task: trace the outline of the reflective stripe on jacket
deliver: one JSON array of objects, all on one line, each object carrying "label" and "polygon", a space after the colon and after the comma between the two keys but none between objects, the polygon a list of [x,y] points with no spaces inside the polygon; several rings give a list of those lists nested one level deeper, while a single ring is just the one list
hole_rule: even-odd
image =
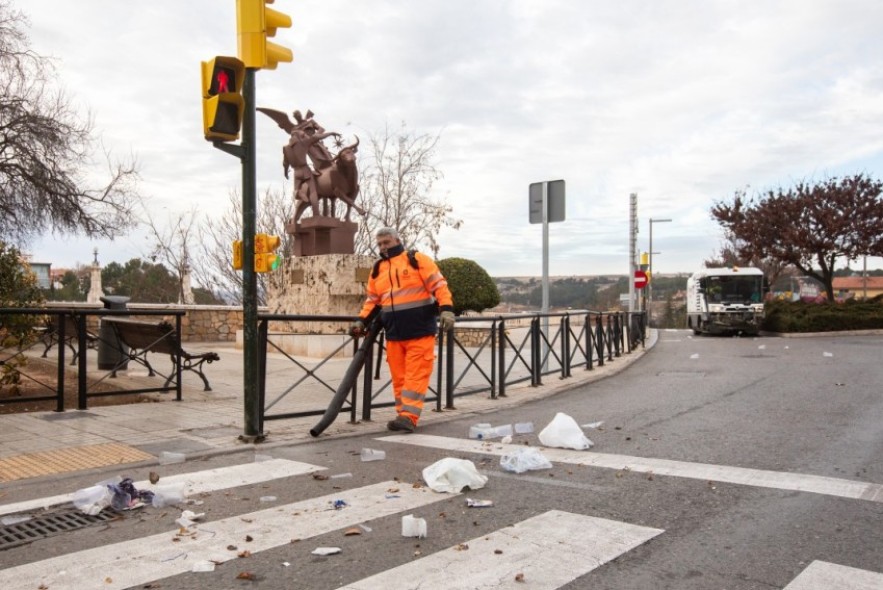
[{"label": "reflective stripe on jacket", "polygon": [[415,253],[419,268],[415,269],[410,263],[407,251],[379,263],[377,276],[370,276],[367,287],[367,297],[359,316],[364,319],[378,305],[381,309],[381,319],[388,341],[405,340],[437,334],[437,311],[453,311],[452,297],[446,281],[432,258],[420,253]]}]

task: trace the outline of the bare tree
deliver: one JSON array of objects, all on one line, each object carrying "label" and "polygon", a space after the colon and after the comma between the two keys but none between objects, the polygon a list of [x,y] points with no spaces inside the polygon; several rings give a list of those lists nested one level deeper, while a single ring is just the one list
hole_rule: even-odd
[{"label": "bare tree", "polygon": [[133,224],[133,206],[138,200],[136,189],[138,174],[134,159],[127,163],[114,163],[105,152],[110,179],[104,187],[92,188],[87,186],[86,171],[92,164],[91,156],[96,146],[91,119],[81,120],[63,92],[53,87],[54,70],[51,61],[31,51],[25,29],[29,23],[22,13],[14,10],[9,0],[0,0],[0,155],[0,238],[23,242],[48,231],[62,233],[83,233],[88,236],[114,237]]},{"label": "bare tree", "polygon": [[153,217],[149,210],[145,210],[147,223],[154,242],[150,252],[145,255],[154,263],[158,261],[171,270],[176,278],[178,286],[178,300],[181,304],[186,301],[189,294],[184,292],[185,275],[191,270],[191,256],[190,251],[197,233],[198,210],[194,207],[189,211],[179,215],[170,214],[166,224],[161,226]]},{"label": "bare tree", "polygon": [[813,184],[801,182],[786,190],[781,188],[749,200],[738,192],[732,201],[716,203],[710,212],[717,222],[739,240],[739,256],[745,259],[772,259],[784,265],[792,265],[804,274],[814,278],[824,284],[829,301],[834,301],[833,280],[836,261],[841,258],[850,261],[864,255],[883,256],[883,183],[861,173],[850,177],[830,179]]},{"label": "bare tree", "polygon": [[374,234],[378,228],[386,226],[395,228],[409,247],[426,246],[436,258],[439,250],[438,233],[442,227],[460,228],[462,221],[451,216],[453,209],[444,200],[431,198],[433,186],[443,176],[434,161],[440,136],[414,133],[403,124],[396,132],[386,127],[382,133],[369,137],[372,156],[361,183],[360,197],[367,214],[360,224],[355,243],[356,253],[376,255]]},{"label": "bare tree", "polygon": [[[238,191],[231,191],[228,200],[228,207],[219,218],[206,218],[199,228],[197,247],[190,251],[200,263],[193,265],[193,274],[199,284],[215,293],[219,297],[231,303],[238,304],[242,303],[242,271],[232,269],[232,242],[242,238],[242,200]],[[279,251],[284,257],[291,250],[290,238],[285,230],[285,224],[294,216],[294,203],[290,197],[268,190],[259,200],[257,226],[259,232],[281,236],[282,241]],[[257,275],[257,290],[258,302],[262,305],[266,300],[267,284],[269,280],[278,278],[278,273],[262,274]]]}]

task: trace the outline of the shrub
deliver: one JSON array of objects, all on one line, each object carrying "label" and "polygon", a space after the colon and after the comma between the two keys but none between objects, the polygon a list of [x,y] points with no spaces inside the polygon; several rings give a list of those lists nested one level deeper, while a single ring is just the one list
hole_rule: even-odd
[{"label": "shrub", "polygon": [[447,281],[453,296],[454,304],[454,314],[460,315],[467,310],[472,310],[478,312],[494,307],[500,303],[500,294],[494,281],[482,267],[473,261],[461,258],[448,258],[439,261],[438,266]]},{"label": "shrub", "polygon": [[849,300],[843,303],[815,303],[772,301],[765,304],[765,317],[762,329],[767,331],[784,333],[791,332],[817,332],[883,329],[883,299],[876,298],[866,301]]}]

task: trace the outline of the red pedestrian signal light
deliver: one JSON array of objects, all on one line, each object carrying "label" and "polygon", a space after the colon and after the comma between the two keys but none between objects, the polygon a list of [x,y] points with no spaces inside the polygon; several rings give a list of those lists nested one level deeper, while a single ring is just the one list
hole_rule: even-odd
[{"label": "red pedestrian signal light", "polygon": [[274,252],[281,244],[281,238],[277,236],[260,233],[255,235],[255,253],[254,268],[255,272],[269,272],[275,270],[281,265],[282,257]]},{"label": "red pedestrian signal light", "polygon": [[242,123],[244,108],[244,99],[241,93],[244,80],[244,65],[238,58],[219,56],[201,64],[203,116],[204,136],[209,141],[234,141],[238,139]]},{"label": "red pedestrian signal light", "polygon": [[294,58],[290,49],[268,41],[267,37],[274,37],[278,28],[287,28],[292,26],[291,17],[275,10],[267,8],[266,4],[272,4],[275,0],[237,0],[237,25],[238,53],[239,57],[248,68],[264,69],[275,69],[279,62],[291,62]]}]

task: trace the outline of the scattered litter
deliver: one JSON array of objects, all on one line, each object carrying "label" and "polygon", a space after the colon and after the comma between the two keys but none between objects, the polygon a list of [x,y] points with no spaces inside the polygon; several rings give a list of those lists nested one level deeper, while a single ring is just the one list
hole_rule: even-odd
[{"label": "scattered litter", "polygon": [[544,446],[566,448],[577,450],[583,450],[591,448],[593,444],[584,434],[580,427],[572,417],[559,411],[551,422],[539,433],[539,440]]},{"label": "scattered litter", "polygon": [[362,462],[367,462],[383,460],[387,457],[386,456],[385,451],[368,448],[362,448],[360,453],[360,457]]},{"label": "scattered litter", "polygon": [[834,356],[833,353],[827,352],[823,352],[823,356],[826,357],[832,357]]},{"label": "scattered litter", "polygon": [[110,505],[113,497],[113,493],[107,486],[101,485],[97,485],[78,490],[74,492],[72,500],[76,508],[85,514],[94,516]]},{"label": "scattered litter", "polygon": [[314,555],[325,556],[337,554],[341,553],[341,548],[337,547],[318,547],[311,552]]},{"label": "scattered litter", "polygon": [[175,523],[180,527],[184,529],[188,529],[193,526],[195,522],[183,516],[182,516],[175,520]]},{"label": "scattered litter", "polygon": [[336,474],[330,476],[330,479],[348,478],[353,476],[351,472],[346,472],[344,473]]},{"label": "scattered litter", "polygon": [[603,424],[605,422],[601,421],[596,421],[598,422],[594,422],[581,425],[582,428],[596,429],[600,428]]},{"label": "scattered litter", "polygon": [[288,567],[290,566],[290,562],[282,562],[282,564],[284,567]]},{"label": "scattered litter", "polygon": [[393,499],[400,498],[401,496],[397,494],[390,493],[386,493],[388,494],[385,494],[385,499]]},{"label": "scattered litter", "polygon": [[766,348],[766,345],[759,345],[758,348],[760,350],[762,350]]},{"label": "scattered litter", "polygon": [[360,528],[354,527],[348,529],[344,531],[344,536],[353,536],[360,535],[362,534],[362,530]]},{"label": "scattered litter", "polygon": [[195,513],[189,510],[183,510],[181,514],[181,518],[186,518],[192,521],[196,521],[202,519],[206,513]]},{"label": "scattered litter", "polygon": [[28,521],[32,519],[32,515],[12,515],[0,518],[0,523],[4,526],[8,526]]},{"label": "scattered litter", "polygon": [[278,499],[277,498],[276,496],[268,495],[269,496],[264,496],[260,497],[260,502],[274,502]]},{"label": "scattered litter", "polygon": [[193,564],[191,571],[194,572],[213,572],[215,569],[215,563],[211,561],[198,561]]},{"label": "scattered litter", "polygon": [[694,353],[688,358],[693,359],[697,359],[699,358],[699,354],[698,353]]},{"label": "scattered litter", "polygon": [[159,460],[160,465],[164,465],[180,463],[185,462],[186,458],[186,455],[182,453],[168,452],[163,451],[160,455]]},{"label": "scattered litter", "polygon": [[328,480],[330,476],[323,474],[317,473],[313,473],[312,475],[312,479],[321,481]]},{"label": "scattered litter", "polygon": [[184,482],[177,482],[175,483],[158,485],[154,491],[152,505],[158,509],[165,506],[178,504],[184,501]]},{"label": "scattered litter", "polygon": [[490,423],[479,423],[470,427],[469,432],[469,438],[481,440],[495,437],[496,435],[495,430]]},{"label": "scattered litter", "polygon": [[510,435],[506,435],[508,436],[504,436],[501,440],[501,443],[505,444],[509,444],[512,443],[513,437]]},{"label": "scattered litter", "polygon": [[333,508],[336,510],[342,509],[348,505],[344,500],[341,499],[337,499],[333,501]]},{"label": "scattered litter", "polygon": [[437,492],[459,492],[466,488],[473,490],[483,488],[487,482],[488,477],[480,474],[473,463],[468,460],[447,457],[440,460],[425,468],[422,473],[424,479],[431,489]]},{"label": "scattered litter", "polygon": [[466,502],[467,507],[479,508],[488,507],[493,507],[493,501],[489,500],[475,500],[467,497]]},{"label": "scattered litter", "polygon": [[513,428],[512,424],[506,424],[494,428],[495,435],[500,437],[511,436],[513,433]]},{"label": "scattered litter", "polygon": [[140,507],[147,503],[151,503],[154,496],[154,492],[145,490],[136,490],[132,479],[127,477],[122,479],[117,483],[106,483],[107,487],[112,493],[111,506],[117,510],[127,510]]},{"label": "scattered litter", "polygon": [[534,432],[534,426],[532,422],[524,422],[520,423],[514,423],[514,430],[516,434],[526,434]]},{"label": "scattered litter", "polygon": [[504,470],[516,473],[521,473],[531,470],[549,469],[553,467],[551,463],[536,447],[520,447],[510,453],[504,454],[500,459],[500,465]]},{"label": "scattered litter", "polygon": [[427,524],[425,519],[415,517],[412,515],[407,515],[402,517],[402,536],[408,537],[427,538]]},{"label": "scattered litter", "polygon": [[359,527],[366,532],[368,532],[368,533],[372,532],[372,528],[368,527],[367,525],[361,524],[360,523]]}]

